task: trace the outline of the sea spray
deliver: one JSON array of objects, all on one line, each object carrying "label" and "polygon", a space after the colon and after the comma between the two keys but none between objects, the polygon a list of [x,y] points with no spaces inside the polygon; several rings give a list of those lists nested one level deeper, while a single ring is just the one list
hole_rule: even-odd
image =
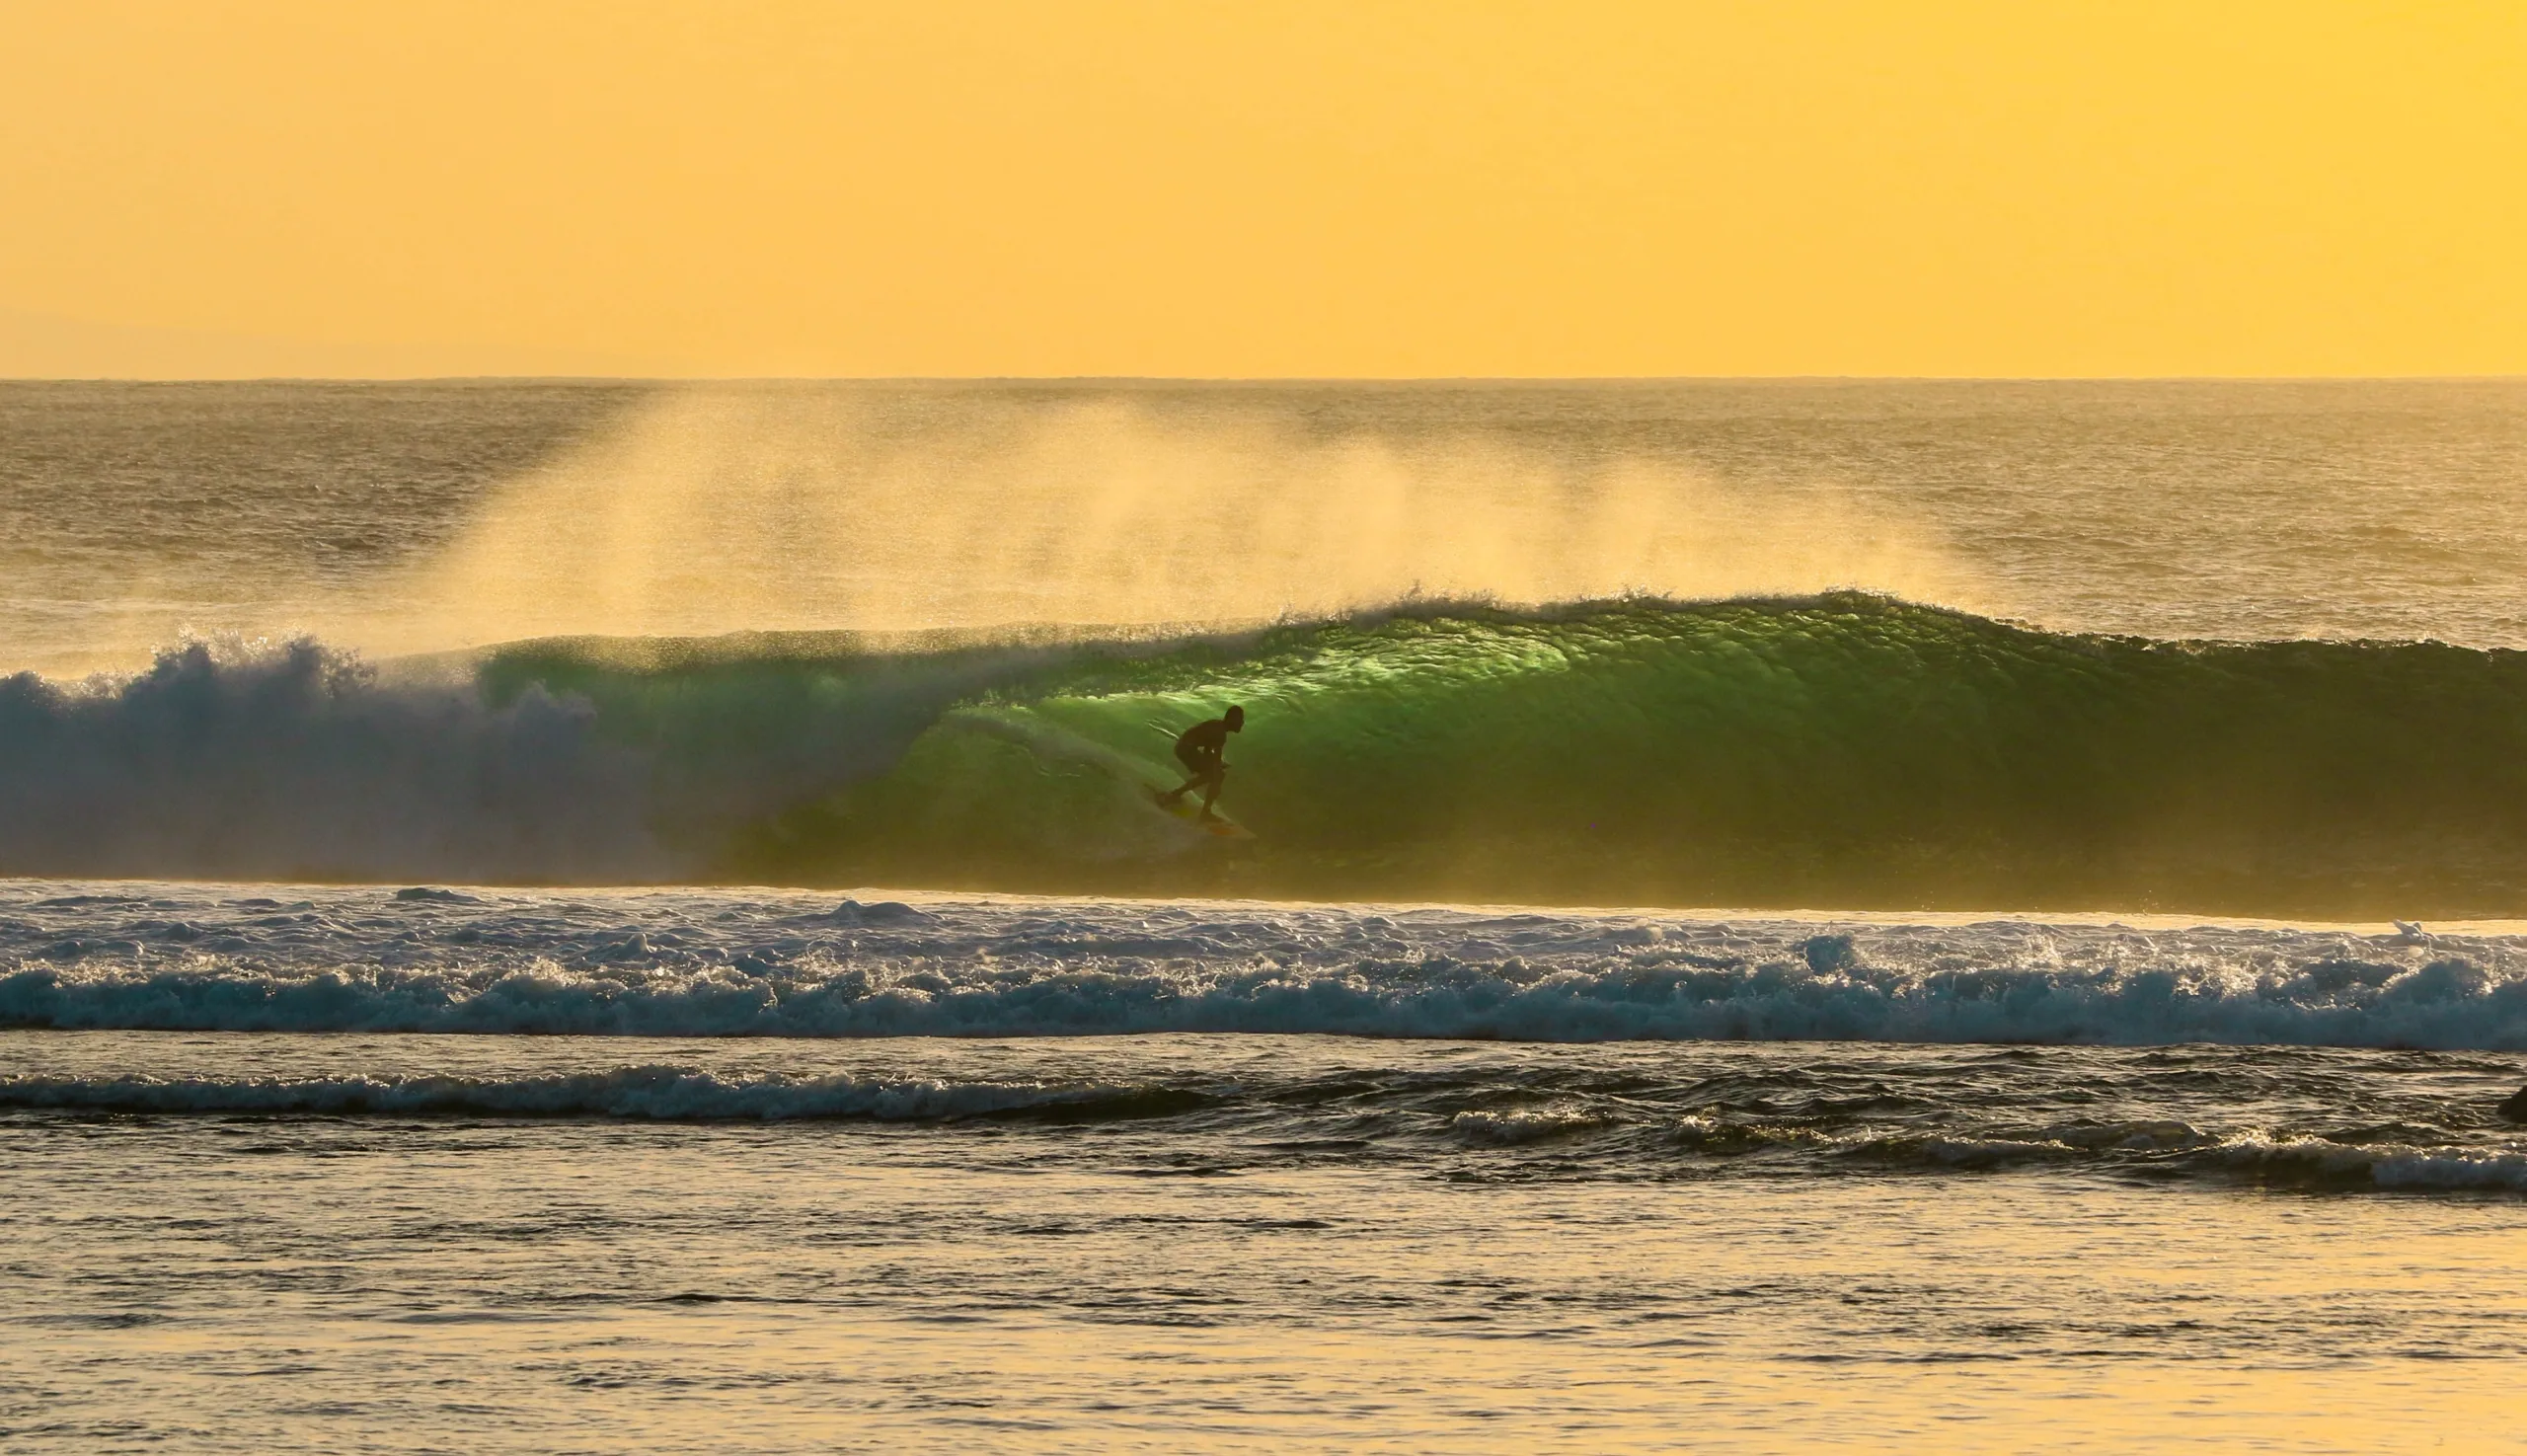
[{"label": "sea spray", "polygon": [[645,822],[649,764],[640,749],[598,741],[589,704],[528,687],[491,708],[471,682],[409,681],[388,686],[356,658],[310,642],[194,642],[163,652],[147,672],[63,686],[25,672],[0,680],[0,874],[244,875],[337,879],[436,876],[517,881],[621,880],[657,876],[675,863]]},{"label": "sea spray", "polygon": [[791,629],[918,630],[1033,625],[1224,624],[1340,615],[1414,596],[1486,596],[1528,605],[1640,591],[1699,598],[1862,586],[1958,606],[1985,603],[1972,575],[1916,516],[1866,505],[1821,482],[1792,490],[1615,449],[1567,450],[1469,417],[1435,428],[1394,421],[1328,424],[1323,398],[1270,399],[1240,390],[878,387],[762,383],[677,386],[647,399],[628,419],[493,492],[454,541],[388,586],[399,607],[384,615],[347,600],[339,619],[365,644],[413,651],[559,634],[634,637]]}]

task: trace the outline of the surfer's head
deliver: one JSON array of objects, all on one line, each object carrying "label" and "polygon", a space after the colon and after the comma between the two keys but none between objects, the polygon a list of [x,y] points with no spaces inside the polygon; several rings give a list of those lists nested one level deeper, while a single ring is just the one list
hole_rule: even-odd
[{"label": "surfer's head", "polygon": [[1244,710],[1239,706],[1230,706],[1223,716],[1224,727],[1231,732],[1241,731],[1245,719]]}]

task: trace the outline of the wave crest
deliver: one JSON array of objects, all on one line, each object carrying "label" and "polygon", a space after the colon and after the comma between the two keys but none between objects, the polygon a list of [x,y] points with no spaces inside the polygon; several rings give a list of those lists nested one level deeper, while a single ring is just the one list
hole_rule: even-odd
[{"label": "wave crest", "polygon": [[[230,661],[188,648],[132,680],[73,690],[23,675],[0,684],[0,870],[22,873],[589,881],[691,880],[1302,898],[1661,904],[2093,905],[2335,918],[2514,914],[2527,881],[2527,654],[2411,643],[2182,644],[2052,634],[1849,593],[1786,601],[1612,602],[1523,612],[1447,603],[1223,637],[907,646],[816,633],[699,643],[545,643],[497,651],[456,681],[381,676],[307,643]],[[1169,775],[1168,734],[1236,701],[1251,709],[1224,805],[1260,838],[1233,845],[1196,832],[1147,802]]]},{"label": "wave crest", "polygon": [[279,969],[199,957],[166,969],[102,958],[27,965],[0,978],[0,1025],[64,1029],[501,1034],[677,1036],[1033,1036],[1171,1033],[1244,1033],[1520,1040],[1853,1040],[2124,1045],[2201,1042],[2503,1050],[2527,1049],[2527,975],[2442,958],[2367,986],[2311,992],[2304,973],[2049,966],[1956,970],[1857,966],[1820,972],[1800,961],[1723,962],[1652,953],[1598,955],[1585,963],[1471,962],[1445,955],[1307,968],[1269,959],[940,955],[837,960],[820,952],[779,963],[658,965],[652,957],[597,946],[578,967],[551,962]]}]

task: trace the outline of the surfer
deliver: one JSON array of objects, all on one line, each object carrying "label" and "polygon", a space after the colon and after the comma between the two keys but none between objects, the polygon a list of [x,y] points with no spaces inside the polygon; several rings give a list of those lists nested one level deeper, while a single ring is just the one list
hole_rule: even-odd
[{"label": "surfer", "polygon": [[1162,805],[1172,805],[1197,786],[1204,788],[1200,817],[1206,821],[1214,819],[1213,805],[1223,787],[1227,766],[1222,759],[1227,734],[1241,732],[1245,719],[1242,707],[1230,706],[1221,718],[1200,722],[1178,736],[1174,753],[1186,766],[1190,775],[1182,786],[1157,796]]}]

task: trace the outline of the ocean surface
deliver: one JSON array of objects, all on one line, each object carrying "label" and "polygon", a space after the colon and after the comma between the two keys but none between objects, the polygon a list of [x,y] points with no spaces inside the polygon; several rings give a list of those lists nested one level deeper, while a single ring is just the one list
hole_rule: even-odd
[{"label": "ocean surface", "polygon": [[[1820,383],[1540,384],[1,384],[0,865],[0,1446],[26,1450],[1379,1449],[2516,1449],[2527,1314],[2527,383]],[[1154,808],[1172,732],[1234,702],[1249,710],[1221,805],[1256,837],[1222,841]]]}]

